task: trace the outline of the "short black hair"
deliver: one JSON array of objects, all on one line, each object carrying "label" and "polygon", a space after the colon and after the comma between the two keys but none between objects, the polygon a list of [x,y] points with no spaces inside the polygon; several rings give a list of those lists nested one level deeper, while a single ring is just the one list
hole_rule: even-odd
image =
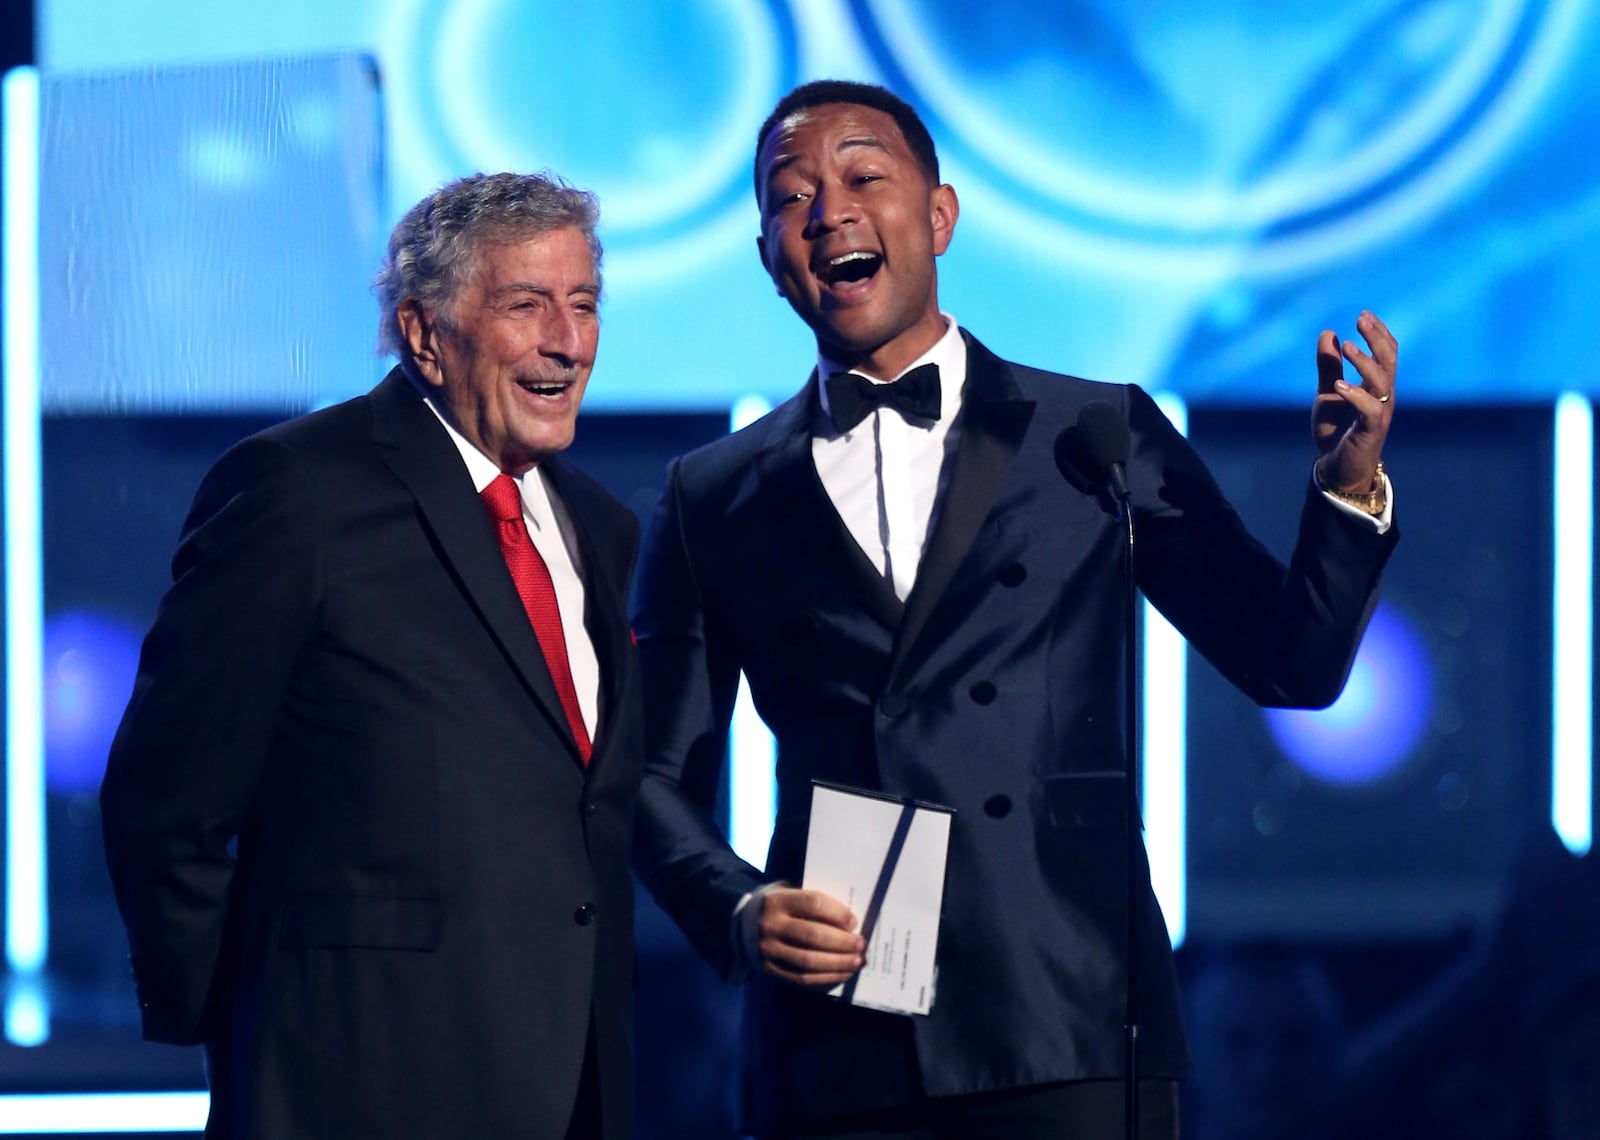
[{"label": "short black hair", "polygon": [[910,104],[884,87],[853,81],[824,79],[809,82],[793,89],[781,99],[763,123],[757,135],[753,163],[753,183],[759,202],[761,173],[760,156],[766,138],[776,125],[798,111],[829,104],[859,105],[886,113],[894,120],[930,186],[940,185],[938,158],[932,138],[917,112]]}]

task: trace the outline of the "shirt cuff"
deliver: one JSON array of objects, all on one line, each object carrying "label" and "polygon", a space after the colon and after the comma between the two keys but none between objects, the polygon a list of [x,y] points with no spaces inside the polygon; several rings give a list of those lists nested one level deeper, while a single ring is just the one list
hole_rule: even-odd
[{"label": "shirt cuff", "polygon": [[761,962],[759,925],[765,896],[777,887],[789,885],[782,882],[771,882],[743,895],[736,906],[730,921],[730,940],[732,944],[735,967],[727,981],[737,986],[748,980],[759,968]]}]

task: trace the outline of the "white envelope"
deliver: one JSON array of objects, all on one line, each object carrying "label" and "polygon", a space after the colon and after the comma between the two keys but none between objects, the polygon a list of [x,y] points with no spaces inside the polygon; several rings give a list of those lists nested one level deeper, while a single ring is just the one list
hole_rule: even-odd
[{"label": "white envelope", "polygon": [[857,916],[867,943],[866,963],[854,978],[828,992],[855,1005],[904,1014],[928,1014],[934,1002],[937,945],[952,809],[815,782],[802,886],[821,891],[846,903]]}]

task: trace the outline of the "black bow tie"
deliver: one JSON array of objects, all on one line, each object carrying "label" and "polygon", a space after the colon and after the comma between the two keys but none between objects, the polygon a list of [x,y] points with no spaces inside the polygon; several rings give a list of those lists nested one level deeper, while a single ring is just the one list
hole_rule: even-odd
[{"label": "black bow tie", "polygon": [[837,430],[843,432],[853,429],[875,408],[886,406],[898,410],[903,416],[935,421],[940,417],[941,401],[938,369],[936,364],[928,363],[911,370],[891,383],[875,383],[856,373],[837,373],[826,379],[830,416]]}]

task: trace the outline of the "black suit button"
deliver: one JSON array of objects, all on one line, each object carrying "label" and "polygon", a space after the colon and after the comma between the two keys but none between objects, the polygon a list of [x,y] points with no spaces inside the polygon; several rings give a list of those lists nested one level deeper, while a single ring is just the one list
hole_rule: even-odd
[{"label": "black suit button", "polygon": [[595,906],[590,903],[585,903],[579,906],[574,915],[574,921],[581,926],[586,926],[591,924],[595,921],[597,914]]},{"label": "black suit button", "polygon": [[983,805],[983,809],[988,816],[995,819],[1003,818],[1010,813],[1012,806],[1010,798],[1002,794],[990,797]]},{"label": "black suit button", "polygon": [[988,705],[996,699],[997,693],[996,687],[990,681],[981,681],[971,686],[970,693],[971,699],[979,705]]},{"label": "black suit button", "polygon": [[1013,588],[1019,586],[1027,577],[1026,567],[1019,563],[1012,563],[1004,568],[999,575],[999,581],[1004,587]]},{"label": "black suit button", "polygon": [[586,815],[591,817],[597,814],[598,806],[595,800],[589,800],[584,803],[584,811]]},{"label": "black suit button", "polygon": [[883,714],[890,717],[898,717],[904,714],[909,708],[909,700],[903,692],[897,691],[882,696],[879,706]]},{"label": "black suit button", "polygon": [[789,645],[799,645],[811,639],[816,634],[819,627],[816,618],[808,613],[795,618],[786,623],[783,629],[783,638]]}]

